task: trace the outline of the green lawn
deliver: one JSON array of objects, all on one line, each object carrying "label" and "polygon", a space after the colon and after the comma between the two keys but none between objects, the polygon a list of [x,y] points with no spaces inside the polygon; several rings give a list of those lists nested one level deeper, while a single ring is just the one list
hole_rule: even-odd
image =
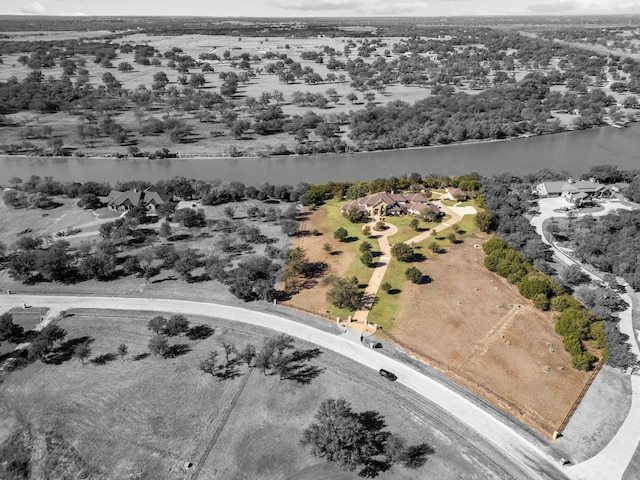
[{"label": "green lawn", "polygon": [[378,325],[387,331],[391,331],[396,318],[397,311],[402,291],[406,283],[405,270],[411,265],[409,264],[400,262],[394,259],[390,263],[385,274],[383,282],[387,282],[391,284],[392,288],[389,293],[379,290],[377,296],[377,300],[368,316],[368,320]]},{"label": "green lawn", "polygon": [[460,202],[448,199],[444,199],[440,201],[443,205],[451,207],[452,206],[457,205],[462,207],[469,206],[475,206],[475,200],[471,199],[464,202]]},{"label": "green lawn", "polygon": [[[427,222],[422,219],[423,218],[411,216],[395,217],[390,216],[385,218],[385,221],[394,225],[398,228],[398,233],[395,234],[389,237],[389,242],[392,244],[405,242],[425,231],[430,229],[451,218],[450,215],[445,215],[440,222]],[[415,231],[410,227],[410,223],[413,218],[418,218],[420,221],[419,226],[419,230]]]}]

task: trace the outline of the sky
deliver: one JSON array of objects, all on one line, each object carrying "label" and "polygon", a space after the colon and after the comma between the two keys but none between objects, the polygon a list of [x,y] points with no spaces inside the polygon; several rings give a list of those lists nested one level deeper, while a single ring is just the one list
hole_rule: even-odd
[{"label": "sky", "polygon": [[613,14],[640,14],[640,0],[450,0],[230,0],[110,0],[106,1],[90,0],[0,0],[0,14],[129,16],[134,15],[188,16],[303,17],[325,16],[338,17],[385,16],[413,16],[500,15],[584,15]]}]

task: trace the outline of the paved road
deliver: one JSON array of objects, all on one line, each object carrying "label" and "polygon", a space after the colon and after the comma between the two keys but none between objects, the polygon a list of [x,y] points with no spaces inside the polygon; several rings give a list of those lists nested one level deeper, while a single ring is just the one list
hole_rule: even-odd
[{"label": "paved road", "polygon": [[[634,374],[631,379],[632,389],[632,402],[628,416],[614,437],[605,448],[589,460],[565,469],[573,478],[581,480],[588,480],[600,478],[610,480],[620,480],[633,456],[640,441],[640,376]],[[543,241],[551,246],[557,259],[566,265],[581,265],[545,237],[542,228],[544,221],[553,217],[563,217],[567,214],[559,209],[568,204],[561,198],[549,198],[539,200],[540,214],[533,218],[531,222]],[[629,342],[633,353],[640,359],[640,351],[635,333],[633,329],[632,318],[633,305],[631,297],[627,294],[621,294],[621,298],[629,304],[629,308],[620,314],[619,330],[629,336]],[[589,213],[593,216],[602,216],[621,208],[631,210],[638,207],[612,200],[599,202],[604,210]],[[601,274],[588,270],[582,270],[597,282],[602,280]]]},{"label": "paved road", "polygon": [[531,442],[489,413],[436,381],[423,375],[409,366],[344,337],[321,331],[309,326],[273,315],[230,306],[179,300],[102,297],[12,295],[0,297],[0,311],[24,305],[49,307],[59,310],[66,310],[74,308],[89,308],[127,310],[158,311],[196,315],[206,315],[263,327],[286,333],[342,355],[375,370],[385,368],[394,372],[398,378],[398,382],[425,398],[435,403],[455,418],[475,431],[519,466],[521,470],[528,473],[527,477],[517,476],[518,480],[527,478],[539,480],[558,480],[567,478],[556,459],[552,458],[542,447]]}]

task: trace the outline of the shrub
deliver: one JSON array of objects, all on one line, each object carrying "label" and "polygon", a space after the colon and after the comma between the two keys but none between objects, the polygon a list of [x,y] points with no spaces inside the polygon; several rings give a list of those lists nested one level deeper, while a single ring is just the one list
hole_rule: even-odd
[{"label": "shrub", "polygon": [[413,283],[415,284],[419,284],[421,282],[422,278],[422,273],[418,268],[414,267],[410,267],[406,269],[405,273],[405,277]]},{"label": "shrub", "polygon": [[381,287],[380,287],[383,291],[388,293],[392,288],[392,286],[389,282],[385,282],[383,283],[382,283]]},{"label": "shrub", "polygon": [[587,371],[591,368],[593,361],[594,363],[595,358],[590,352],[586,351],[572,356],[571,362],[573,367],[579,370],[583,371]]},{"label": "shrub", "polygon": [[559,296],[553,297],[550,301],[550,309],[554,311],[562,312],[568,308],[576,308],[578,309],[582,307],[582,304],[575,298],[568,294],[564,294]]},{"label": "shrub", "polygon": [[342,227],[339,227],[334,233],[334,238],[342,242],[343,241],[348,237],[348,233],[346,229]]},{"label": "shrub", "polygon": [[573,334],[569,334],[563,338],[563,345],[566,351],[572,356],[580,354],[584,349],[582,343],[578,337]]},{"label": "shrub", "polygon": [[411,262],[414,257],[414,251],[413,247],[404,243],[398,243],[393,245],[391,249],[391,254],[398,260],[402,262]]},{"label": "shrub", "polygon": [[539,293],[541,294],[536,294],[532,299],[534,306],[539,309],[545,311],[549,309],[550,303],[550,302],[546,295]]}]

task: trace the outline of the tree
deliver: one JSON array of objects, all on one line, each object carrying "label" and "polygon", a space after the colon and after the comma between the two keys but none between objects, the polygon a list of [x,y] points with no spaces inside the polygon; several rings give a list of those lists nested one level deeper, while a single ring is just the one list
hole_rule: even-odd
[{"label": "tree", "polygon": [[413,247],[404,243],[398,243],[393,245],[391,249],[391,253],[393,257],[402,262],[411,262],[414,257],[414,251]]},{"label": "tree", "polygon": [[133,71],[133,66],[127,62],[120,62],[117,67],[118,71],[123,72],[128,72]]},{"label": "tree", "polygon": [[485,210],[481,210],[477,212],[477,213],[474,219],[474,223],[481,231],[486,232],[490,232],[492,220],[489,212]]},{"label": "tree", "polygon": [[280,223],[282,232],[289,236],[292,236],[296,234],[298,226],[298,222],[296,220],[290,219],[283,219]]},{"label": "tree", "polygon": [[189,321],[184,315],[180,314],[173,314],[166,323],[164,328],[164,332],[169,336],[179,336],[183,333],[186,333],[189,329]]},{"label": "tree", "polygon": [[165,330],[167,323],[167,319],[162,316],[155,316],[148,322],[147,327],[150,330],[154,332],[158,335]]},{"label": "tree", "polygon": [[169,349],[167,337],[163,335],[160,335],[153,337],[149,340],[148,347],[151,353],[157,356],[164,355]]},{"label": "tree", "polygon": [[23,183],[23,181],[21,178],[17,177],[12,177],[9,179],[9,183],[11,183],[17,191],[19,185]]},{"label": "tree", "polygon": [[371,243],[367,241],[363,241],[359,246],[359,248],[360,252],[364,252],[371,251],[372,249],[372,245]]},{"label": "tree", "polygon": [[584,283],[589,282],[590,278],[587,274],[585,274],[579,266],[575,264],[571,264],[564,272],[563,277],[564,282],[569,285],[578,285]]},{"label": "tree", "polygon": [[198,368],[205,373],[207,373],[213,376],[216,376],[218,369],[217,358],[219,354],[217,351],[211,351],[206,359],[199,361]]},{"label": "tree", "polygon": [[302,444],[311,448],[312,455],[335,463],[343,470],[352,472],[357,471],[360,476],[374,477],[379,471],[389,468],[386,462],[381,462],[379,456],[383,455],[389,434],[384,429],[386,425],[383,417],[378,412],[372,411],[360,413],[354,412],[351,405],[343,399],[334,399],[330,398],[322,402],[315,416],[315,422],[308,426],[303,432]]},{"label": "tree", "polygon": [[345,308],[351,310],[356,310],[359,304],[362,294],[358,286],[358,281],[356,277],[351,279],[341,278],[337,278],[334,282],[331,288],[327,294],[328,301],[333,305],[339,308]]},{"label": "tree", "polygon": [[121,358],[122,361],[124,361],[124,357],[128,354],[128,349],[127,345],[123,344],[120,344],[118,347],[118,353]]},{"label": "tree", "polygon": [[23,327],[20,326],[13,323],[13,316],[9,313],[5,313],[0,316],[0,341],[8,341],[12,343],[17,343],[21,338],[24,331]]},{"label": "tree", "polygon": [[346,229],[342,227],[339,227],[334,233],[334,238],[340,241],[341,242],[345,240],[348,236],[348,233]]},{"label": "tree", "polygon": [[410,223],[410,227],[415,231],[418,231],[420,222],[419,223],[419,219],[415,218],[413,218]]},{"label": "tree", "polygon": [[164,238],[170,238],[172,235],[172,230],[171,225],[167,222],[165,221],[161,223],[159,231],[159,235]]},{"label": "tree", "polygon": [[371,233],[371,230],[369,226],[367,225],[365,225],[362,230],[363,235],[367,236],[365,237],[370,237]]},{"label": "tree", "polygon": [[360,256],[360,260],[362,264],[368,267],[372,267],[374,257],[371,251],[363,251]]},{"label": "tree", "polygon": [[84,365],[84,360],[90,356],[92,351],[89,342],[84,341],[78,344],[74,349],[74,356],[81,360],[82,365]]},{"label": "tree", "polygon": [[250,368],[253,361],[256,356],[256,347],[252,344],[247,344],[243,350],[238,353],[239,359],[246,363]]},{"label": "tree", "polygon": [[414,267],[410,267],[406,269],[405,273],[405,277],[412,282],[412,283],[417,284],[421,283],[422,279],[422,273],[418,268]]},{"label": "tree", "polygon": [[392,286],[389,282],[385,282],[383,283],[382,283],[381,287],[380,287],[383,291],[388,293],[392,288]]}]

